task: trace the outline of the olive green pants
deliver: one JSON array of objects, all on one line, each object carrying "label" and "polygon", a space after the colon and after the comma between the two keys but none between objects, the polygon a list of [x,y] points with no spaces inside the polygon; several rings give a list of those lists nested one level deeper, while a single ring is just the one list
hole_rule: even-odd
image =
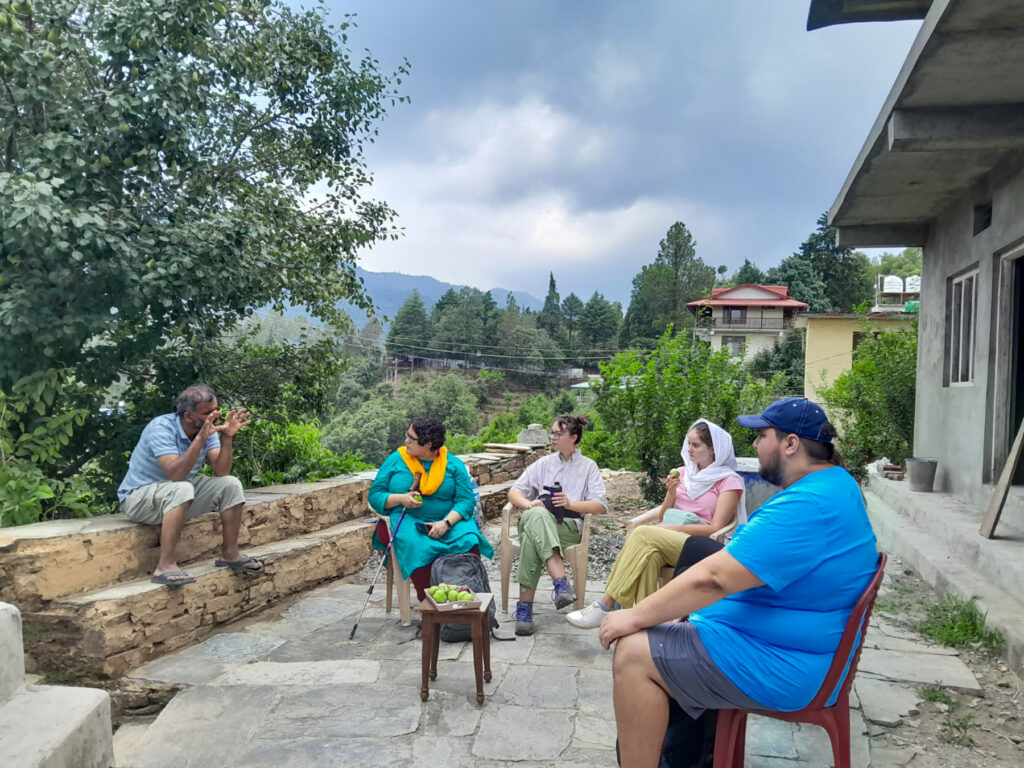
[{"label": "olive green pants", "polygon": [[675,566],[683,546],[689,535],[678,531],[668,530],[658,525],[641,525],[633,530],[613,565],[605,590],[614,600],[628,609],[658,589],[660,569],[665,566]]},{"label": "olive green pants", "polygon": [[516,579],[517,583],[528,589],[535,589],[541,576],[546,570],[546,562],[557,550],[562,554],[567,547],[580,543],[581,534],[575,520],[567,517],[561,525],[556,524],[555,518],[545,507],[540,506],[529,508],[521,512],[518,522],[520,548]]}]

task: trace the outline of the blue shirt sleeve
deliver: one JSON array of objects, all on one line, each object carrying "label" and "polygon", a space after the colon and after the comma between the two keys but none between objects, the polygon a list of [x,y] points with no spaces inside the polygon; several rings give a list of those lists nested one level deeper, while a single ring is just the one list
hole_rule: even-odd
[{"label": "blue shirt sleeve", "polygon": [[166,455],[181,455],[178,444],[177,434],[178,424],[176,420],[154,419],[146,428],[140,442],[145,442],[148,446],[154,459]]}]

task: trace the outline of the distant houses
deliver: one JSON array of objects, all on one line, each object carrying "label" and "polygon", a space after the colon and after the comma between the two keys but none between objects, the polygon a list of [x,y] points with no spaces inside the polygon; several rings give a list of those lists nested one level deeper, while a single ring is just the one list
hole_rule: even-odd
[{"label": "distant houses", "polygon": [[745,283],[734,287],[713,289],[711,297],[686,303],[696,320],[696,332],[699,337],[709,342],[713,351],[725,348],[735,357],[745,361],[761,350],[770,348],[786,329],[792,327],[796,314],[806,309],[808,305],[790,297],[786,286]]}]

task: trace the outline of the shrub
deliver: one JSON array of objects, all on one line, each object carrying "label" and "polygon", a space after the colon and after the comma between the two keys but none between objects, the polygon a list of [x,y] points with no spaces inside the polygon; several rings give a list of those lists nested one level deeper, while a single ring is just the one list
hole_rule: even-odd
[{"label": "shrub", "polygon": [[259,419],[236,436],[236,447],[232,470],[246,488],[286,483],[306,482],[372,468],[349,450],[339,456],[321,443],[319,423],[315,421],[300,423],[281,423]]},{"label": "shrub", "polygon": [[593,385],[595,396],[594,407],[603,427],[615,444],[614,454],[627,465],[637,466],[647,475],[640,484],[651,502],[661,499],[664,490],[662,480],[670,469],[678,464],[679,451],[690,425],[701,416],[717,423],[732,434],[738,452],[749,449],[749,431],[739,427],[735,417],[742,412],[758,412],[780,393],[781,378],[776,377],[766,384],[756,383],[725,350],[712,353],[708,345],[685,334],[673,337],[669,328],[649,354],[630,349],[601,366],[602,378]]},{"label": "shrub", "polygon": [[23,377],[13,384],[10,394],[0,390],[0,526],[28,524],[44,519],[91,516],[94,512],[95,495],[83,476],[75,475],[59,478],[56,470],[62,463],[61,451],[70,441],[76,428],[84,425],[87,415],[86,409],[68,407],[65,392],[70,386],[68,371],[50,369]]},{"label": "shrub", "polygon": [[901,462],[912,453],[916,386],[917,330],[916,325],[912,329],[877,333],[867,324],[864,340],[857,348],[852,368],[838,377],[832,386],[823,390],[821,394],[842,438],[841,450],[851,472],[861,478],[865,474],[864,465],[886,455],[894,463]]}]

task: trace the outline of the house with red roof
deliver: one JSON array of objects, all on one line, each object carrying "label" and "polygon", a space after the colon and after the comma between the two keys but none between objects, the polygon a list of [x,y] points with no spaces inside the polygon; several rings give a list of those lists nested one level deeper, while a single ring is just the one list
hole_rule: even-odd
[{"label": "house with red roof", "polygon": [[748,359],[763,349],[770,348],[786,329],[792,327],[794,316],[809,306],[788,296],[788,286],[750,284],[746,283],[734,287],[713,289],[710,298],[690,302],[686,305],[695,316],[697,335],[710,343],[713,350],[727,348],[734,357]]}]

